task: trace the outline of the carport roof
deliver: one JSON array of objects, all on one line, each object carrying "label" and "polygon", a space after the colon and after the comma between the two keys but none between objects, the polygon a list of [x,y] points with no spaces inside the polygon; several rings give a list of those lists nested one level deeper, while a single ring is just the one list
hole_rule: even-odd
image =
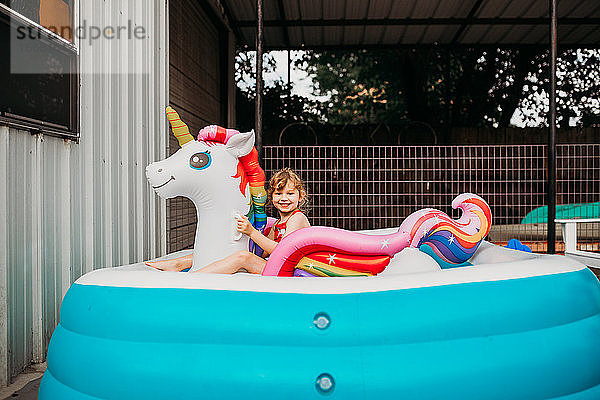
[{"label": "carport roof", "polygon": [[[363,48],[436,45],[445,46],[491,46],[514,47],[531,46],[547,48],[549,41],[549,0],[321,0],[264,0],[264,41],[266,49],[315,49],[359,47]],[[600,0],[560,0],[558,9],[559,45],[567,47],[600,47]],[[251,48],[255,48],[256,26],[256,0],[221,0],[222,10],[235,33],[239,44]]]}]

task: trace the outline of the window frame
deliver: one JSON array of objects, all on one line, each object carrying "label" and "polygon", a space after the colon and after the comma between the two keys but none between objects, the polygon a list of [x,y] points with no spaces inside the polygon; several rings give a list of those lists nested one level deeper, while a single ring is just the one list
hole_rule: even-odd
[{"label": "window frame", "polygon": [[[80,137],[80,64],[79,44],[76,35],[72,35],[73,41],[72,43],[61,36],[35,22],[12,9],[4,4],[0,3],[0,18],[7,16],[11,25],[13,20],[20,24],[36,30],[45,37],[50,37],[52,41],[43,40],[49,45],[71,56],[69,91],[69,125],[65,126],[25,116],[14,114],[0,110],[0,125],[28,131],[33,135],[40,134],[78,141]],[[75,32],[75,23],[78,19],[78,0],[73,0],[72,14],[72,31]]]}]

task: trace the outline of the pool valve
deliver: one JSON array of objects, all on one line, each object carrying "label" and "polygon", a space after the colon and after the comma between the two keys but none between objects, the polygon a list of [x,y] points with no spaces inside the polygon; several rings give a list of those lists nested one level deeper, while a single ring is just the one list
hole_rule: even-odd
[{"label": "pool valve", "polygon": [[324,330],[328,328],[330,324],[330,319],[329,315],[323,312],[319,312],[321,313],[318,313],[314,316],[313,323],[318,329],[323,330]]},{"label": "pool valve", "polygon": [[323,395],[328,395],[332,393],[335,387],[335,382],[332,376],[326,373],[323,373],[317,377],[315,386],[318,392]]}]

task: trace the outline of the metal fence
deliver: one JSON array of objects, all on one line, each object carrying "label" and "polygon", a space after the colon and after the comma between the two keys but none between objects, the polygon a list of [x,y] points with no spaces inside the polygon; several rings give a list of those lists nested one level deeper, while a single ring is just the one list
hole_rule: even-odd
[{"label": "metal fence", "polygon": [[[488,239],[499,244],[505,243],[513,237],[529,244],[536,251],[545,251],[547,233],[546,178],[547,149],[545,145],[494,145],[490,146],[264,146],[264,165],[267,176],[281,167],[290,167],[296,170],[306,182],[311,200],[309,215],[312,224],[337,227],[351,230],[372,229],[399,226],[404,218],[417,209],[428,207],[438,208],[457,219],[459,212],[451,209],[451,202],[456,195],[465,192],[477,193],[491,205],[493,225]],[[600,145],[596,144],[557,145],[557,218],[581,218],[600,217]],[[600,224],[584,224],[579,229],[579,247],[584,250],[597,251],[600,241]],[[557,225],[557,251],[564,249],[559,225]]]}]

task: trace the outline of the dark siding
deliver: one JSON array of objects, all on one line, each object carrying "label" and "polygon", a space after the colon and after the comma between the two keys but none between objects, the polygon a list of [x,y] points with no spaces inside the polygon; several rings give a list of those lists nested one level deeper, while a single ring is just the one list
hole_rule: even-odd
[{"label": "dark siding", "polygon": [[[209,14],[209,10],[198,0],[175,0],[169,2],[169,56],[170,60],[169,77],[169,89],[170,103],[179,113],[183,121],[187,123],[193,136],[204,126],[215,123],[223,125],[226,119],[225,110],[222,105],[227,103],[225,97],[227,81],[223,72],[227,61],[227,42],[222,29]],[[167,201],[167,251],[171,252],[193,247],[196,222],[196,211],[192,202],[182,197],[178,197]],[[168,153],[173,154],[179,147],[175,138],[169,132],[169,144]]]}]

